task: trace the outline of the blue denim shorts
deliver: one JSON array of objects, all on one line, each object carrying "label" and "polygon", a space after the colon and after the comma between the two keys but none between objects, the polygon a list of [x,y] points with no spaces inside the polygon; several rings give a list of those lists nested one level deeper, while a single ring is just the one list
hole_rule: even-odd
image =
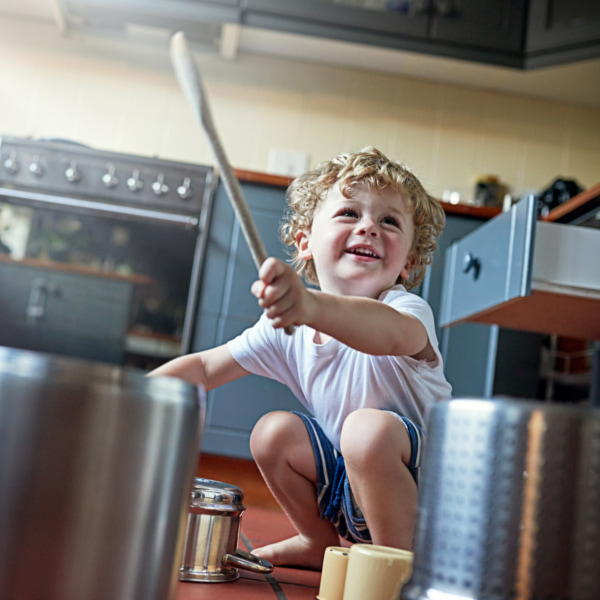
[{"label": "blue denim shorts", "polygon": [[[292,411],[302,419],[307,429],[313,448],[315,456],[318,476],[317,497],[320,516],[331,521],[341,538],[356,543],[372,543],[371,536],[364,517],[354,498],[346,472],[343,458],[326,436],[316,419],[305,414]],[[421,428],[410,420],[392,411],[386,411],[398,417],[406,428],[411,440],[411,455],[408,467],[417,485],[423,435]]]}]

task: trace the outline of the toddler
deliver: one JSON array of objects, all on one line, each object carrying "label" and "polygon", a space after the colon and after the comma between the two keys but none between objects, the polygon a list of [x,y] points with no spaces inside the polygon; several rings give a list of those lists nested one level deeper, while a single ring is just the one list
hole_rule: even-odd
[{"label": "toddler", "polygon": [[[427,412],[434,402],[451,397],[451,388],[444,376],[432,312],[425,300],[408,291],[420,282],[435,250],[446,220],[442,208],[405,166],[392,161],[374,147],[356,153],[342,154],[293,181],[287,192],[288,209],[282,229],[283,241],[293,249],[292,266],[272,257],[263,262],[251,291],[264,311],[257,323],[223,346],[171,360],[151,374],[171,375],[211,389],[252,372],[285,383],[311,414],[277,411],[264,415],[254,427],[250,442],[252,454],[266,482],[299,533],[293,537],[253,551],[274,564],[320,569],[325,547],[340,544],[339,539],[411,549],[415,524],[419,462]],[[283,329],[291,324],[296,327],[292,336]]]}]

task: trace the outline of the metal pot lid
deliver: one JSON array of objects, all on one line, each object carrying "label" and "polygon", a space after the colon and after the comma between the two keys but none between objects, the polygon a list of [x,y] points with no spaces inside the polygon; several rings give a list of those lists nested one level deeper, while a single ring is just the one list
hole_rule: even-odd
[{"label": "metal pot lid", "polygon": [[213,509],[218,511],[237,512],[245,510],[243,503],[244,493],[239,487],[230,484],[202,478],[195,478],[193,484],[191,494],[191,506],[196,508],[209,509]]}]

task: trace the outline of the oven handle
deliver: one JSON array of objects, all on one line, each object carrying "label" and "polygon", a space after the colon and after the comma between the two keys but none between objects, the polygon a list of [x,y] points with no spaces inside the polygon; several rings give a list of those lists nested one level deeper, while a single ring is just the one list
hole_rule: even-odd
[{"label": "oven handle", "polygon": [[197,227],[200,219],[196,216],[186,215],[112,204],[108,203],[54,195],[6,188],[0,188],[0,197],[13,198],[32,201],[50,205],[54,205],[85,209],[91,211],[114,214],[137,219],[190,227]]}]

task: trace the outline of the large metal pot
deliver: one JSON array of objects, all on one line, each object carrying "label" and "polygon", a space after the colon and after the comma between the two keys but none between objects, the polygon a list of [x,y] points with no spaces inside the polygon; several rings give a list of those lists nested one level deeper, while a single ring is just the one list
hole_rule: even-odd
[{"label": "large metal pot", "polygon": [[197,461],[203,417],[203,396],[197,388],[167,377],[146,378],[143,372],[0,347],[0,598],[15,600],[165,600],[174,596],[187,513],[187,503]]},{"label": "large metal pot", "polygon": [[599,600],[600,591],[600,410],[582,406],[545,404],[540,402],[499,399],[495,400],[454,400],[438,404],[432,411],[420,482],[419,512],[412,577],[401,591],[401,600],[473,599],[483,600]]}]

